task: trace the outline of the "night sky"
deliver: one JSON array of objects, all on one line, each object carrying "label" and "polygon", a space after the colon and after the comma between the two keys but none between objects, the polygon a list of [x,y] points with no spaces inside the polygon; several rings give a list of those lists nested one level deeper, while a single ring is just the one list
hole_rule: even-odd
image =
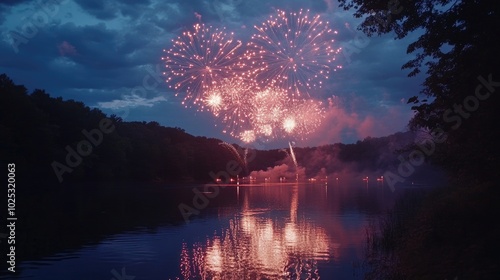
[{"label": "night sky", "polygon": [[[394,34],[369,38],[356,29],[361,20],[353,18],[352,11],[342,11],[336,2],[328,0],[300,1],[280,0],[251,0],[181,1],[89,0],[17,1],[10,0],[0,3],[0,21],[2,39],[0,43],[0,73],[6,73],[16,83],[25,85],[30,92],[36,88],[44,89],[52,95],[84,102],[88,106],[98,108],[109,114],[115,114],[127,121],[156,121],[165,126],[179,127],[194,135],[218,138],[227,141],[237,143],[237,139],[223,133],[220,124],[207,112],[198,112],[193,108],[185,108],[181,105],[182,97],[175,97],[160,73],[165,69],[162,63],[163,49],[171,48],[171,40],[200,21],[207,25],[226,28],[234,32],[236,38],[246,43],[254,32],[253,26],[261,23],[278,9],[289,11],[307,9],[329,21],[331,28],[337,31],[336,47],[342,47],[345,51],[338,55],[336,64],[341,64],[344,68],[331,74],[326,86],[322,89],[314,92],[314,97],[329,105],[322,125],[307,140],[296,140],[296,146],[312,146],[338,142],[351,143],[369,136],[378,137],[405,130],[412,113],[405,100],[419,92],[423,76],[407,78],[408,71],[400,67],[413,56],[406,54],[406,47],[417,35],[410,35],[404,40],[393,40]],[[261,148],[283,147],[289,138],[265,143]]]}]

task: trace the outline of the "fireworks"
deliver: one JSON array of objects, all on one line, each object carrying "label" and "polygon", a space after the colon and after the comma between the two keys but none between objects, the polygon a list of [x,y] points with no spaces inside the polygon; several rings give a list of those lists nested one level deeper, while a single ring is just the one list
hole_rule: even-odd
[{"label": "fireworks", "polygon": [[278,10],[277,15],[272,16],[260,26],[255,26],[256,31],[244,51],[242,42],[234,39],[232,33],[228,34],[223,30],[196,23],[191,31],[186,31],[173,42],[172,49],[166,50],[163,58],[167,70],[164,74],[167,78],[166,82],[177,94],[185,95],[182,103],[186,106],[197,105],[200,111],[210,111],[224,126],[223,132],[248,143],[260,138],[269,139],[283,137],[304,138],[318,127],[324,115],[324,110],[321,102],[310,99],[311,90],[320,88],[331,73],[341,66],[333,66],[338,49],[334,48],[334,32],[328,26],[328,22],[321,20],[319,15],[310,16],[309,11],[287,12]]},{"label": "fireworks", "polygon": [[245,142],[253,142],[258,137],[269,139],[287,136],[294,136],[298,138],[305,138],[319,126],[324,113],[322,103],[311,99],[294,101],[288,97],[286,90],[272,87],[261,90],[253,84],[240,79],[225,79],[219,86],[215,86],[204,94],[203,101],[204,107],[209,111],[225,125],[223,132],[240,139]]},{"label": "fireworks", "polygon": [[216,90],[214,90],[205,95],[204,102],[205,103],[207,107],[208,106],[215,116],[218,116],[221,109],[222,109],[223,105],[223,94]]},{"label": "fireworks", "polygon": [[311,133],[315,131],[319,126],[325,114],[324,110],[325,110],[321,102],[311,99],[296,101],[294,106],[290,106],[286,112],[283,118],[282,127],[286,134],[295,136],[298,138],[305,138]]},{"label": "fireworks", "polygon": [[253,84],[238,78],[231,79],[225,79],[217,86],[215,86],[207,90],[204,96],[204,106],[216,116],[220,118],[221,122],[226,126],[224,132],[228,132],[231,136],[236,136],[241,130],[250,128],[251,124],[249,123],[254,105],[253,102],[257,87]]},{"label": "fireworks", "polygon": [[278,16],[272,16],[260,26],[255,26],[258,32],[253,36],[246,53],[247,64],[253,66],[247,73],[263,85],[274,85],[288,90],[292,95],[292,99],[297,99],[303,93],[308,93],[312,89],[322,87],[323,81],[329,77],[330,71],[335,71],[337,67],[332,67],[333,62],[340,49],[335,49],[333,35],[337,33],[328,27],[329,23],[321,20],[319,15],[310,17],[308,11],[291,12],[287,13],[278,9]]},{"label": "fireworks", "polygon": [[185,96],[183,104],[190,100],[195,104],[199,103],[203,92],[217,84],[221,79],[232,77],[237,63],[236,52],[242,43],[232,38],[232,34],[228,35],[222,30],[206,27],[202,24],[196,24],[193,31],[185,31],[183,34],[173,41],[173,47],[167,51],[165,57],[162,58],[168,71],[163,74],[167,76],[167,82],[178,94],[184,92]]},{"label": "fireworks", "polygon": [[259,92],[254,96],[253,105],[253,111],[251,116],[251,120],[255,130],[259,134],[268,137],[276,136],[277,132],[276,130],[280,125],[281,119],[290,102],[287,95],[286,91],[278,88],[268,88]]},{"label": "fireworks", "polygon": [[295,101],[288,97],[285,90],[278,88],[269,88],[255,94],[253,110],[251,116],[251,123],[256,134],[262,136],[269,138],[290,137],[294,137],[304,139],[320,125],[324,115],[324,108],[321,102],[311,99],[307,99]]},{"label": "fireworks", "polygon": [[247,131],[243,131],[240,135],[240,140],[241,140],[246,143],[250,143],[255,141],[256,137],[254,131],[250,130],[245,130]]}]

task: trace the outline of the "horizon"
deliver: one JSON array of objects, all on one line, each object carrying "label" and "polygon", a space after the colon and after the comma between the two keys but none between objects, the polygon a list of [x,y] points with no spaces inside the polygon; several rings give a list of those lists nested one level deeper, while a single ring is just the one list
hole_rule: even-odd
[{"label": "horizon", "polygon": [[[142,123],[157,122],[162,126],[168,128],[175,128],[183,130],[186,133],[192,136],[197,137],[213,138],[233,145],[237,145],[241,147],[245,147],[252,148],[257,150],[266,151],[284,149],[289,148],[290,143],[294,148],[314,148],[331,145],[342,144],[347,145],[352,144],[356,144],[356,142],[364,140],[368,138],[381,138],[390,136],[399,133],[405,133],[412,132],[408,130],[404,131],[396,131],[392,133],[375,137],[375,136],[368,135],[362,139],[356,139],[351,142],[337,142],[325,143],[320,145],[310,146],[298,146],[295,141],[291,140],[273,141],[273,147],[269,147],[268,142],[260,141],[258,140],[250,143],[246,143],[238,139],[230,138],[234,141],[227,141],[223,139],[215,137],[211,137],[206,135],[197,135],[188,131],[182,127],[167,126],[162,124],[155,120],[129,120],[123,119],[124,122],[138,122]],[[36,87],[32,90],[28,89],[25,85],[17,83],[13,79],[13,83],[17,85],[26,87],[28,96],[32,94],[34,90],[40,90],[45,91],[45,93],[49,95],[49,97],[55,99],[60,98],[64,101],[70,101],[81,102],[87,107],[91,109],[97,109],[103,113],[108,117],[110,117],[114,114],[107,113],[99,107],[93,107],[86,104],[83,101],[74,99],[66,99],[62,96],[54,96],[49,92],[44,90],[46,89],[36,88]],[[10,78],[10,76],[6,73],[0,73],[0,75],[3,74]],[[284,146],[275,146],[279,143]],[[119,114],[115,116],[120,117]]]}]

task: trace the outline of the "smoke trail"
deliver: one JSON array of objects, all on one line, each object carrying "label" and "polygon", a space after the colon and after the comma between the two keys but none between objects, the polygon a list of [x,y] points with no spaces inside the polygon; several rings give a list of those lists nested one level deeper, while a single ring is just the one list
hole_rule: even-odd
[{"label": "smoke trail", "polygon": [[292,159],[296,169],[298,168],[298,165],[295,154],[292,147],[291,142],[289,142],[290,154],[290,155]]},{"label": "smoke trail", "polygon": [[236,159],[239,163],[244,169],[246,173],[248,173],[247,162],[248,148],[245,148],[243,157],[234,146],[226,142],[222,142],[218,144],[221,145],[227,148]]},{"label": "smoke trail", "polygon": [[248,148],[245,148],[243,158],[244,165],[245,167],[245,171],[248,173],[246,169],[246,168],[248,164],[248,159],[247,161],[248,155]]}]

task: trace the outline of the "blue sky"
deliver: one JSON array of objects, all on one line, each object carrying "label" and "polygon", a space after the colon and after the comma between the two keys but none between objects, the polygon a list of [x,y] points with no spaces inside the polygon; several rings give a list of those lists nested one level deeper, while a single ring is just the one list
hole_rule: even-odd
[{"label": "blue sky", "polygon": [[238,144],[238,140],[222,132],[221,124],[207,112],[198,112],[194,109],[185,108],[181,105],[182,97],[176,97],[164,81],[162,60],[163,50],[171,47],[171,40],[200,20],[207,25],[226,28],[234,32],[237,38],[246,43],[254,32],[253,26],[261,23],[278,9],[289,11],[307,9],[329,21],[331,28],[337,31],[336,46],[345,50],[337,56],[337,63],[342,65],[342,69],[331,74],[324,89],[316,91],[314,97],[329,105],[321,126],[306,139],[284,139],[266,142],[266,148],[281,147],[289,140],[295,140],[297,146],[312,146],[338,142],[351,143],[369,136],[378,137],[405,130],[412,113],[406,100],[420,91],[423,76],[408,78],[406,70],[401,70],[401,66],[413,56],[406,54],[406,48],[415,36],[395,41],[392,34],[369,38],[356,29],[360,21],[352,16],[353,11],[342,11],[334,0],[301,1],[297,0],[246,1],[240,0],[147,1],[125,0],[66,0],[26,1],[2,1],[0,8],[1,39],[0,44],[0,73],[5,73],[17,83],[23,84],[31,91],[37,88],[45,89],[51,95],[81,101],[91,107],[97,107],[107,113],[122,116],[125,121],[156,121],[165,126],[180,127],[194,135],[218,138]]}]

